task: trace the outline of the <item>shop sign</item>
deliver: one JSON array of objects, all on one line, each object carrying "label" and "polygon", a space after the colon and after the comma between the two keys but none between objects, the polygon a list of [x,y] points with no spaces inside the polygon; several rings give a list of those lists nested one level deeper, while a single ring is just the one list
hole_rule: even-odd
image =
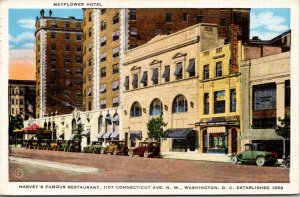
[{"label": "shop sign", "polygon": [[222,125],[237,125],[240,123],[237,121],[221,121],[219,122],[199,122],[195,123],[195,126],[207,126]]},{"label": "shop sign", "polygon": [[235,24],[231,24],[230,26],[231,34],[231,66],[230,73],[236,73],[238,72],[237,57],[237,50],[238,40],[238,36],[239,26]]}]

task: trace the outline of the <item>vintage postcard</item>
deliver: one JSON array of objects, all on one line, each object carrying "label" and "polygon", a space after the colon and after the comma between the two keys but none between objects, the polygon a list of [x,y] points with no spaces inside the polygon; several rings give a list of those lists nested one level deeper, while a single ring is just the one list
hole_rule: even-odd
[{"label": "vintage postcard", "polygon": [[299,2],[295,0],[278,1],[274,0],[263,0],[258,2],[233,0],[193,1],[186,0],[142,1],[53,1],[29,1],[9,0],[0,2],[0,39],[1,91],[3,95],[0,104],[1,175],[0,194],[8,195],[232,195],[299,194],[299,35]]}]

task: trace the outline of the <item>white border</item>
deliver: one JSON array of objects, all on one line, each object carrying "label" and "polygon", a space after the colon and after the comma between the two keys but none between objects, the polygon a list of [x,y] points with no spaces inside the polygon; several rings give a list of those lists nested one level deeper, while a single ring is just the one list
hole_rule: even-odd
[{"label": "white border", "polygon": [[[0,174],[1,179],[0,194],[9,195],[24,195],[28,194],[41,195],[57,194],[72,195],[92,195],[96,194],[117,195],[121,194],[126,195],[146,194],[151,195],[175,195],[186,194],[203,195],[208,194],[212,195],[223,194],[221,195],[230,194],[240,195],[251,194],[294,194],[299,193],[299,93],[299,0],[262,0],[258,1],[248,0],[190,0],[186,1],[182,0],[141,0],[123,0],[111,0],[95,1],[107,8],[127,8],[131,7],[144,8],[209,8],[213,7],[230,8],[234,7],[245,8],[257,8],[261,7],[280,8],[291,8],[291,14],[292,43],[291,56],[291,71],[292,99],[291,116],[292,120],[291,127],[291,156],[290,183],[278,184],[269,183],[253,184],[248,184],[244,183],[240,184],[210,184],[197,184],[200,185],[219,186],[232,187],[247,185],[269,186],[278,185],[283,186],[285,190],[231,190],[227,189],[211,190],[189,190],[188,192],[183,190],[151,190],[92,190],[77,190],[79,189],[50,190],[38,188],[33,190],[27,189],[19,189],[20,182],[8,182],[8,160],[7,156],[8,150],[8,118],[7,114],[8,110],[8,103],[6,95],[8,95],[8,67],[9,63],[8,42],[8,9],[13,8],[83,8],[81,7],[68,6],[60,7],[53,6],[53,1],[45,0],[6,0],[0,2],[1,9],[0,16],[0,37],[1,41],[0,52],[1,56],[0,64],[1,68],[0,85],[0,90],[2,94],[0,105],[1,110],[0,113],[1,122],[0,127],[0,153],[1,157]],[[176,186],[182,187],[184,185],[195,185],[195,184],[183,183],[94,183],[54,183],[58,185],[93,185],[97,186],[112,185],[116,186],[121,185],[142,185],[171,187]],[[86,4],[87,2],[75,0],[73,1],[67,0],[61,1],[55,1],[57,3],[82,3]],[[31,184],[44,186],[50,183],[44,182],[26,182],[27,185]],[[101,8],[101,6],[85,6],[85,8]]]}]

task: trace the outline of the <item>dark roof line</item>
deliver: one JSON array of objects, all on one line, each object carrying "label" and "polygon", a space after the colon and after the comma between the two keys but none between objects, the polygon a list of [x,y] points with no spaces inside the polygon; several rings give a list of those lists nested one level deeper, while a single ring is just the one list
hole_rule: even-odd
[{"label": "dark roof line", "polygon": [[75,17],[71,16],[67,17],[69,18],[58,17],[42,16],[44,17],[39,17],[38,20],[43,19],[53,19],[66,20],[70,20],[83,21],[83,19],[76,19]]},{"label": "dark roof line", "polygon": [[250,39],[250,40],[249,42],[253,44],[257,43],[266,44],[271,44],[280,39],[284,36],[292,32],[290,31],[292,30],[287,30],[289,31],[284,32],[281,34],[269,40],[256,40]]}]

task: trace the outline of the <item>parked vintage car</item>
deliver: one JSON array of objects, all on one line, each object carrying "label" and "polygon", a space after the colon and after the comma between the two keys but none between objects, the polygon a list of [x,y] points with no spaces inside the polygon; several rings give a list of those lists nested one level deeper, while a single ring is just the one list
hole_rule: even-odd
[{"label": "parked vintage car", "polygon": [[58,150],[60,145],[62,142],[62,140],[51,140],[48,144],[46,148],[48,150],[53,150],[57,151]]},{"label": "parked vintage car", "polygon": [[259,166],[262,166],[266,164],[275,165],[277,161],[276,154],[275,152],[271,152],[267,151],[266,145],[261,143],[252,143],[248,144],[245,144],[245,151],[243,151],[237,154],[232,154],[230,157],[230,162],[233,164],[235,164],[239,162],[244,163],[255,163]]},{"label": "parked vintage car", "polygon": [[79,139],[75,139],[73,140],[69,140],[69,144],[68,151],[71,152],[81,152],[81,140]]},{"label": "parked vintage car", "polygon": [[106,147],[102,146],[102,142],[98,141],[93,141],[92,143],[84,147],[83,150],[86,153],[100,153],[102,149],[103,150],[106,149],[104,148]]},{"label": "parked vintage car", "polygon": [[39,141],[38,139],[37,148],[37,149],[41,149],[46,150],[48,146],[49,146],[51,141],[48,139],[40,139]]},{"label": "parked vintage car", "polygon": [[110,141],[108,146],[104,149],[100,151],[101,154],[108,153],[112,153],[110,154],[116,155],[121,153],[126,154],[128,153],[128,147],[125,142],[126,141],[113,140],[111,141]]},{"label": "parked vintage car", "polygon": [[70,143],[70,140],[62,140],[60,144],[59,144],[57,149],[61,151],[68,151]]},{"label": "parked vintage car", "polygon": [[129,149],[128,154],[130,156],[137,155],[146,157],[146,158],[150,156],[159,156],[160,154],[160,144],[157,142],[140,142],[138,147],[131,149]]}]

